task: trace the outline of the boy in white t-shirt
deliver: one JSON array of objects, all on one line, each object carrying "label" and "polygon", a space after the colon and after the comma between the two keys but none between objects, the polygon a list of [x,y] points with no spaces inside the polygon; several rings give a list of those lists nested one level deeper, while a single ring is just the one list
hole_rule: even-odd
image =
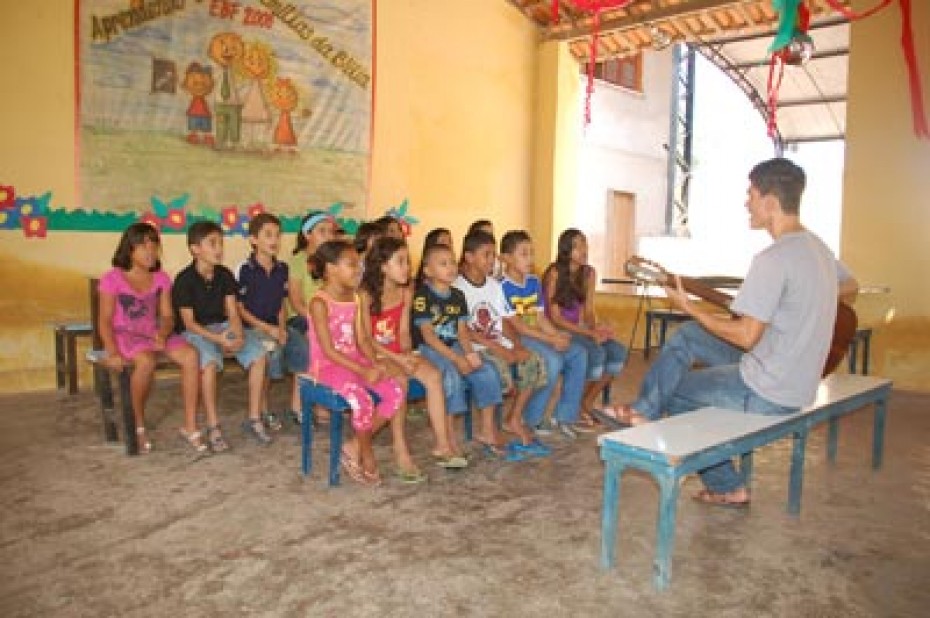
[{"label": "boy in white t-shirt", "polygon": [[512,460],[527,456],[547,456],[551,451],[526,426],[523,420],[523,411],[527,402],[536,390],[545,386],[548,380],[541,357],[523,346],[511,321],[516,318],[514,312],[507,302],[500,283],[488,275],[496,257],[494,237],[483,231],[475,231],[465,236],[459,275],[452,285],[466,296],[469,314],[467,324],[475,336],[475,346],[481,355],[494,365],[500,375],[504,392],[514,391],[514,399],[508,429],[520,438],[507,444],[507,457]]}]

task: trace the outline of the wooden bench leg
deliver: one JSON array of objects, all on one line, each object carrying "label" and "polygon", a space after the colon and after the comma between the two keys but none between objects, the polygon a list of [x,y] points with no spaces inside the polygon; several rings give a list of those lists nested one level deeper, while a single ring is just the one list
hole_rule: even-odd
[{"label": "wooden bench leg", "polygon": [[95,379],[99,387],[99,395],[100,407],[105,439],[108,442],[118,442],[118,432],[116,423],[114,419],[114,398],[111,379],[110,372],[98,365],[94,365]]},{"label": "wooden bench leg", "polygon": [[68,395],[75,395],[78,391],[78,372],[76,346],[76,337],[73,333],[65,332],[66,346],[67,377],[68,383]]},{"label": "wooden bench leg", "polygon": [[873,434],[873,442],[872,465],[873,469],[877,470],[881,468],[883,459],[883,447],[886,418],[886,400],[882,399],[875,403]]},{"label": "wooden bench leg", "polygon": [[617,461],[608,461],[605,466],[604,479],[602,513],[601,548],[601,568],[610,569],[615,563],[616,538],[619,502],[619,486],[624,466]]},{"label": "wooden bench leg", "polygon": [[123,425],[124,429],[124,438],[126,446],[126,452],[128,456],[137,456],[139,453],[135,419],[132,408],[131,391],[131,369],[125,368],[119,374],[119,384]]},{"label": "wooden bench leg", "polygon": [[753,452],[751,451],[745,453],[740,456],[740,473],[743,478],[743,482],[747,489],[751,488],[753,468]]},{"label": "wooden bench leg", "polygon": [[64,331],[60,328],[56,327],[54,330],[55,368],[56,374],[56,388],[61,391],[65,386],[65,371],[66,361],[64,347]]},{"label": "wooden bench leg", "polygon": [[799,515],[801,503],[801,494],[803,486],[803,478],[806,443],[808,434],[806,430],[794,434],[792,458],[791,463],[788,510],[788,513],[792,515]]},{"label": "wooden bench leg", "polygon": [[329,484],[332,488],[340,485],[340,473],[343,427],[343,417],[344,415],[342,410],[333,410],[330,414],[330,439]]},{"label": "wooden bench leg", "polygon": [[678,479],[673,475],[661,475],[658,479],[660,490],[660,497],[657,530],[657,553],[654,568],[654,582],[657,590],[663,590],[668,587],[671,577],[671,561],[674,544],[677,505],[679,498],[680,485]]},{"label": "wooden bench leg", "polygon": [[828,422],[827,455],[828,460],[831,464],[835,463],[837,450],[839,426],[839,417],[831,417]]}]

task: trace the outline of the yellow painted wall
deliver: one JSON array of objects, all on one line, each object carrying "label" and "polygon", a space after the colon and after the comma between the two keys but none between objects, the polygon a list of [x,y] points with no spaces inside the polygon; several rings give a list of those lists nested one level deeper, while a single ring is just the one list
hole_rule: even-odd
[{"label": "yellow painted wall", "polygon": [[[849,75],[849,102],[847,106],[847,140],[841,253],[863,282],[888,285],[892,291],[884,301],[864,299],[869,316],[878,323],[873,354],[876,371],[894,378],[901,387],[930,390],[930,287],[927,283],[930,266],[930,139],[917,140],[913,130],[910,94],[900,43],[902,21],[896,2],[891,7],[872,17],[852,24]],[[917,56],[919,60],[924,100],[930,114],[930,2],[911,2]],[[871,0],[854,0],[853,7],[860,11],[875,4]],[[886,323],[881,314],[893,310],[893,317]]]},{"label": "yellow painted wall", "polygon": [[[369,215],[377,215],[408,197],[413,215],[422,219],[411,241],[417,251],[425,230],[444,225],[460,236],[475,217],[493,218],[501,228],[526,227],[530,210],[534,96],[537,33],[530,21],[503,0],[379,0],[377,10],[375,130]],[[74,163],[74,109],[73,0],[43,0],[39,2],[5,2],[0,27],[0,58],[5,74],[0,86],[0,131],[0,183],[13,185],[22,196],[52,190],[54,206],[76,207]],[[54,387],[51,321],[87,318],[87,277],[107,270],[118,235],[52,232],[47,240],[26,240],[17,232],[0,232],[0,393]],[[165,237],[165,269],[173,273],[189,260],[183,238]],[[248,251],[242,239],[226,241],[226,264],[236,264]],[[86,369],[82,384],[89,384]]]}]

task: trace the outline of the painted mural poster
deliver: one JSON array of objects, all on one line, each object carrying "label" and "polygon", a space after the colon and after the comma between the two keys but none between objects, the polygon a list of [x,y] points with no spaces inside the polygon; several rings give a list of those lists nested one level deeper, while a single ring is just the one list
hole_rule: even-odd
[{"label": "painted mural poster", "polygon": [[372,0],[80,0],[76,14],[79,46],[77,73],[80,193],[83,208],[125,212],[145,209],[153,195],[189,196],[190,202],[219,210],[233,204],[260,204],[274,212],[295,213],[340,202],[364,211],[367,192],[372,114]]}]

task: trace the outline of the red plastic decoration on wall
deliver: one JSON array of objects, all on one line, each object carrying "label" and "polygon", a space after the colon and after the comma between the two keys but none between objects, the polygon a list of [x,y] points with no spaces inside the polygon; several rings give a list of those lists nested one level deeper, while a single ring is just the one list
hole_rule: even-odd
[{"label": "red plastic decoration on wall", "polygon": [[[623,9],[635,0],[566,0],[570,4],[580,10],[593,13],[592,36],[590,50],[590,57],[587,70],[587,81],[584,118],[586,125],[590,123],[590,105],[594,87],[594,71],[597,60],[597,47],[599,38],[600,22],[600,12],[607,9]],[[552,0],[552,23],[559,23],[559,0]]]}]

